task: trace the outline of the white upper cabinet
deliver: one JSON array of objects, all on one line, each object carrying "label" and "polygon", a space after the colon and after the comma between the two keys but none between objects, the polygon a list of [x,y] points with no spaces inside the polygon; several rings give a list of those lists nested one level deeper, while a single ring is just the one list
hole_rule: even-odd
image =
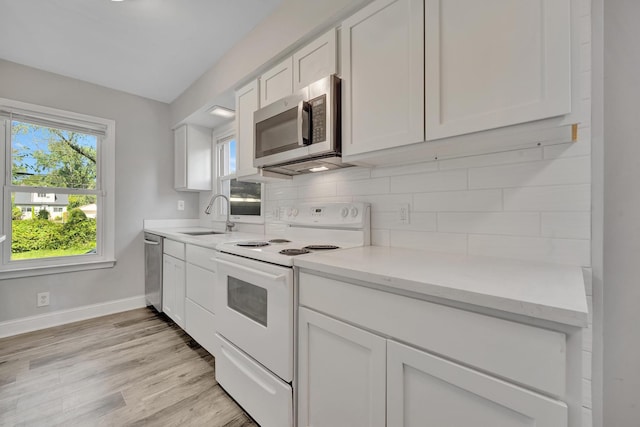
[{"label": "white upper cabinet", "polygon": [[254,152],[253,114],[259,107],[259,81],[256,79],[240,89],[236,91],[236,139],[237,147],[236,174],[239,179],[243,177],[255,175],[259,171],[253,166]]},{"label": "white upper cabinet", "polygon": [[337,45],[336,29],[332,28],[331,30],[301,49],[293,55],[293,91],[297,91],[322,78],[332,74],[337,74]]},{"label": "white upper cabinet", "polygon": [[174,130],[174,189],[182,191],[206,191],[211,190],[212,181],[211,166],[212,150],[211,133],[210,129],[200,127],[191,125],[184,125]]},{"label": "white upper cabinet", "polygon": [[[511,0],[425,0],[426,139],[431,140],[459,135],[564,115],[571,112],[571,0],[536,0],[515,2]],[[396,74],[396,81],[404,78]]]},{"label": "white upper cabinet", "polygon": [[343,22],[341,36],[341,52],[343,111],[343,134],[342,139],[343,155],[347,156],[424,141],[424,45],[423,0],[377,0]]},{"label": "white upper cabinet", "polygon": [[284,61],[266,72],[260,77],[260,105],[265,106],[277,100],[290,95],[293,93],[293,61],[291,56]]}]

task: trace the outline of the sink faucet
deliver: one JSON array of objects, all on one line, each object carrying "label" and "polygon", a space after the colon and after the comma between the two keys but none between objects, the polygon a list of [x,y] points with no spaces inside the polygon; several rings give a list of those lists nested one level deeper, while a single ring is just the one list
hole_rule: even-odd
[{"label": "sink faucet", "polygon": [[211,198],[205,210],[205,214],[210,215],[213,204],[218,197],[221,197],[225,199],[227,203],[226,220],[226,231],[228,232],[232,231],[232,230],[235,225],[236,224],[230,221],[230,200],[226,195],[222,194],[214,194]]}]

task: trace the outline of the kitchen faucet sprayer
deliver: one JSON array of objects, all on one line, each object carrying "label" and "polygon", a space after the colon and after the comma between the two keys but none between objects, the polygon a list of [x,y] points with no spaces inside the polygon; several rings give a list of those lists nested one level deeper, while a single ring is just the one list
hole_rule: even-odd
[{"label": "kitchen faucet sprayer", "polygon": [[213,204],[218,197],[221,197],[225,199],[227,203],[226,222],[226,231],[228,232],[232,231],[232,230],[235,225],[236,224],[230,221],[230,200],[226,195],[222,194],[214,194],[211,198],[204,212],[208,215],[211,214],[211,211]]}]

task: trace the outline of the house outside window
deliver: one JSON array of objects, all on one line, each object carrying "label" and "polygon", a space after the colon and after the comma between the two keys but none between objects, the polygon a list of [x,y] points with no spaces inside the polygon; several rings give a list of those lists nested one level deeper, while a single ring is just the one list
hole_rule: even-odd
[{"label": "house outside window", "polygon": [[[3,169],[3,194],[1,205],[4,219],[0,225],[0,233],[8,238],[0,244],[0,278],[25,276],[108,267],[114,265],[114,222],[115,122],[108,120],[4,99],[0,99],[0,121],[3,131],[0,135]],[[94,215],[89,216],[85,211],[90,206],[89,211]]]},{"label": "house outside window", "polygon": [[[259,183],[243,182],[236,179],[237,144],[234,131],[230,126],[218,132],[214,133],[216,182],[217,192],[227,195],[230,200],[231,210],[230,214],[234,222],[262,223],[264,219],[262,203],[263,185]],[[217,210],[220,216],[226,215],[226,206],[221,202]]]}]

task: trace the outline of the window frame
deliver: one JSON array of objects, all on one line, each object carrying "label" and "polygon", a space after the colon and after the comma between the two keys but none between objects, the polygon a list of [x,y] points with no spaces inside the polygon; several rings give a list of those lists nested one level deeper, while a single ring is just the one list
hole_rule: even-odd
[{"label": "window frame", "polygon": [[[224,160],[229,157],[229,152],[221,150],[221,145],[235,138],[237,133],[233,122],[228,124],[217,129],[212,133],[213,157],[215,168],[213,168],[214,194],[223,194],[229,197],[228,193],[224,187],[224,181],[230,181],[237,178],[238,146],[238,142],[236,138],[235,144],[236,152],[236,172],[224,175],[220,174],[222,168],[221,165]],[[260,215],[230,215],[230,220],[236,223],[259,224],[264,224],[265,220],[265,185],[261,182]],[[226,221],[226,207],[222,200],[216,200],[214,221]]]},{"label": "window frame", "polygon": [[[51,274],[113,267],[116,263],[115,252],[115,140],[116,122],[112,120],[8,99],[0,98],[0,163],[2,171],[2,196],[0,200],[0,207],[4,220],[0,222],[0,235],[6,235],[6,240],[0,243],[0,279],[19,277],[26,277]],[[99,200],[97,215],[99,219],[97,223],[96,254],[92,254],[11,261],[11,192],[50,193],[55,189],[57,193],[76,194],[83,192],[73,188],[41,187],[24,187],[13,185],[11,178],[12,159],[11,154],[12,143],[11,138],[11,121],[9,113],[64,126],[104,129],[104,136],[100,137],[97,146],[97,196]]]}]

